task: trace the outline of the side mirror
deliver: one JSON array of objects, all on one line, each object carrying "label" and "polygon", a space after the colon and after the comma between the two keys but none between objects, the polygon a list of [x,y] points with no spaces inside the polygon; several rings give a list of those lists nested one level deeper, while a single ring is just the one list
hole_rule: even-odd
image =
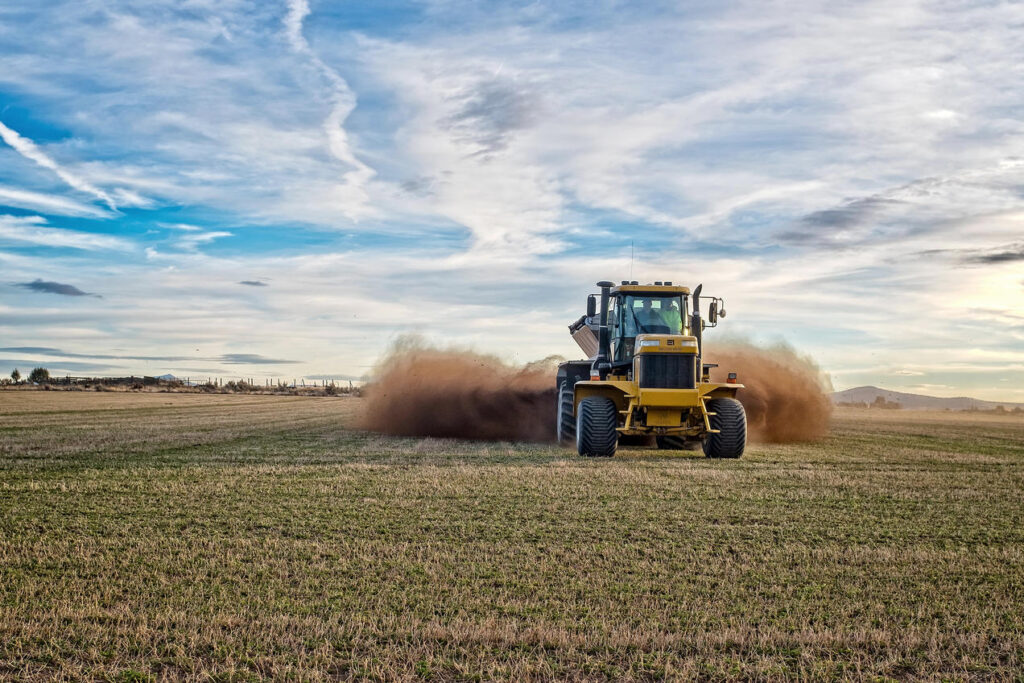
[{"label": "side mirror", "polygon": [[709,307],[709,312],[708,316],[709,322],[713,325],[717,323],[718,317],[718,301],[712,301]]},{"label": "side mirror", "polygon": [[596,296],[592,294],[588,296],[587,303],[587,317],[594,317],[596,314]]}]

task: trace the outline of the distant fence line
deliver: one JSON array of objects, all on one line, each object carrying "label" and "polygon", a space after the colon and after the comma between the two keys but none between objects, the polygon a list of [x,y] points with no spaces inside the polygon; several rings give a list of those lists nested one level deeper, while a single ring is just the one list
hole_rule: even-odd
[{"label": "distant fence line", "polygon": [[[214,378],[210,376],[203,378],[174,378],[143,376],[111,377],[98,377],[66,375],[62,376],[51,376],[48,380],[49,384],[94,383],[112,383],[112,384],[141,382],[147,385],[172,384],[176,383],[187,386],[196,386],[208,384],[221,386],[225,384],[223,377]],[[305,378],[292,379],[290,383],[288,381],[265,379],[264,383],[257,384],[254,378],[238,378],[227,381],[255,386],[325,387],[331,385],[337,386],[334,380],[312,380],[307,384]],[[346,380],[349,386],[353,385],[353,380]]]},{"label": "distant fence line", "polygon": [[24,378],[16,383],[7,378],[2,379],[2,383],[7,386],[45,385],[60,386],[93,386],[156,387],[177,388],[184,387],[207,388],[224,388],[237,390],[284,389],[317,388],[351,392],[357,389],[352,380],[345,380],[347,386],[338,384],[333,380],[307,380],[303,378],[294,378],[290,381],[265,379],[264,383],[257,383],[255,378],[238,378],[225,381],[223,377],[171,378],[147,376],[105,377],[67,375],[60,376],[50,376],[46,381],[33,383]]}]

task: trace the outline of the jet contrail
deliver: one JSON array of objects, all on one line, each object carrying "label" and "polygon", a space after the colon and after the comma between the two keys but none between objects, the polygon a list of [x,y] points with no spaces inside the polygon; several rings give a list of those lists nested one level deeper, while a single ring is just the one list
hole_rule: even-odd
[{"label": "jet contrail", "polygon": [[342,77],[315,54],[302,33],[304,20],[310,13],[308,0],[288,0],[288,13],[283,21],[287,38],[294,51],[308,57],[318,70],[331,85],[334,91],[333,108],[323,124],[333,156],[354,169],[343,176],[349,187],[359,187],[376,175],[375,171],[357,158],[351,149],[344,123],[356,105],[356,97]]},{"label": "jet contrail", "polygon": [[74,189],[90,194],[102,201],[112,210],[116,210],[117,208],[111,196],[104,191],[85,180],[67,171],[46,154],[31,140],[21,135],[0,122],[0,138],[21,155],[43,167],[52,171],[62,180]]}]

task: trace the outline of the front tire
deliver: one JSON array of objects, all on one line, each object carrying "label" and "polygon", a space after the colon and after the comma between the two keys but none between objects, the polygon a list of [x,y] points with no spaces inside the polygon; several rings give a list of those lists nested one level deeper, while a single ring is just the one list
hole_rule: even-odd
[{"label": "front tire", "polygon": [[576,436],[576,419],[574,413],[574,388],[565,380],[559,387],[558,402],[557,441],[563,445],[569,445],[575,442]]},{"label": "front tire", "polygon": [[709,399],[706,403],[708,411],[715,414],[709,416],[709,421],[712,429],[718,430],[718,433],[709,434],[704,442],[703,448],[705,455],[709,458],[740,458],[745,450],[746,440],[746,418],[744,408],[738,400],[730,398]]},{"label": "front tire", "polygon": [[611,457],[615,454],[618,438],[617,428],[618,414],[616,404],[610,399],[602,397],[588,397],[581,400],[578,405],[576,427],[576,442],[579,455],[587,457]]}]

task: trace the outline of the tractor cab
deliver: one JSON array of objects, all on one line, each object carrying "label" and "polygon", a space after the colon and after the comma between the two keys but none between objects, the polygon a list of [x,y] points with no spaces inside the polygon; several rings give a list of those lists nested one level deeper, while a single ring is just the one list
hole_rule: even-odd
[{"label": "tractor cab", "polygon": [[675,336],[686,335],[688,330],[688,301],[690,292],[688,288],[660,282],[652,286],[624,284],[611,289],[609,298],[612,309],[609,316],[609,327],[612,355],[611,359],[613,370],[631,364],[635,355],[637,338],[644,335],[664,335]]}]

